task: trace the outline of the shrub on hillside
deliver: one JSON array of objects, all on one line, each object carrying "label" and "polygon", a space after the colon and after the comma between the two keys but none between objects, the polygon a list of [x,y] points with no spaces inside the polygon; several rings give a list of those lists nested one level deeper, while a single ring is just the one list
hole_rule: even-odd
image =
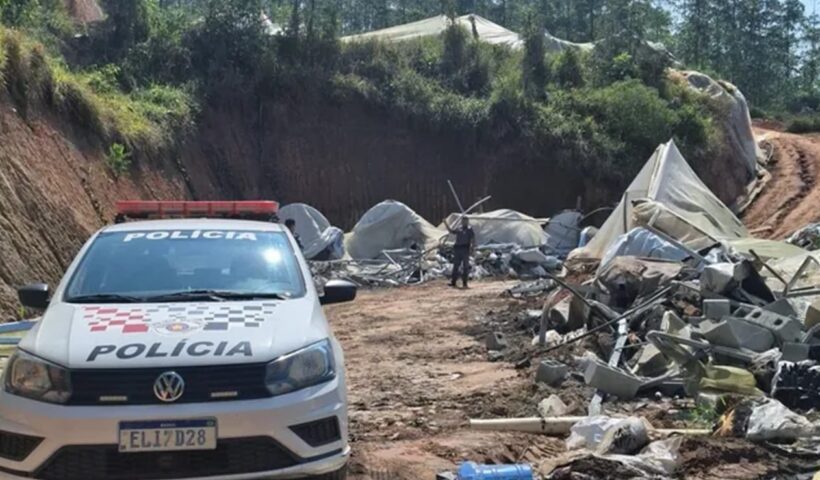
[{"label": "shrub on hillside", "polygon": [[128,151],[126,147],[119,143],[113,143],[109,148],[106,157],[106,162],[115,174],[118,177],[127,172],[131,165],[131,157],[132,153]]},{"label": "shrub on hillside", "polygon": [[581,53],[572,48],[568,48],[553,57],[551,64],[552,77],[556,84],[562,88],[578,88],[584,85],[584,77]]},{"label": "shrub on hillside", "polygon": [[[442,35],[443,47],[439,63],[441,81],[449,87],[460,93],[470,95],[476,94],[481,95],[488,93],[491,78],[490,63],[485,53],[487,49],[477,40],[473,38],[467,30],[457,25],[450,25]],[[415,57],[411,54],[411,59]]]},{"label": "shrub on hillside", "polygon": [[568,101],[564,105],[565,109],[576,110],[595,119],[610,135],[624,145],[624,151],[633,154],[640,152],[652,151],[657,145],[671,138],[677,117],[675,113],[659,95],[657,91],[646,86],[637,80],[628,80],[615,83],[603,88],[578,90],[565,96]]},{"label": "shrub on hillside", "polygon": [[7,59],[2,65],[2,75],[5,79],[7,90],[22,114],[26,115],[30,106],[37,104],[47,104],[66,117],[72,124],[81,126],[106,143],[114,139],[131,147],[136,145],[145,149],[160,149],[176,141],[175,135],[178,128],[192,123],[195,112],[193,97],[182,89],[160,86],[139,89],[127,94],[121,90],[117,80],[119,69],[115,66],[107,66],[82,72],[73,71],[61,61],[49,56],[41,44],[32,42],[22,34],[0,29],[4,53]]},{"label": "shrub on hillside", "polygon": [[539,100],[545,99],[545,90],[549,74],[546,62],[545,32],[542,19],[531,18],[525,31],[524,38],[524,55],[522,61],[522,76],[524,92],[527,97],[532,99]]},{"label": "shrub on hillside", "polygon": [[820,132],[820,114],[815,114],[813,115],[808,115],[798,116],[790,120],[787,124],[786,130],[791,133],[801,134],[806,133]]},{"label": "shrub on hillside", "polygon": [[671,64],[671,59],[664,51],[657,49],[645,41],[625,32],[610,37],[605,41],[597,43],[590,55],[587,64],[588,75],[595,86],[605,86],[615,82],[631,79],[637,79],[646,85],[657,88],[661,88],[666,79],[666,71]]}]

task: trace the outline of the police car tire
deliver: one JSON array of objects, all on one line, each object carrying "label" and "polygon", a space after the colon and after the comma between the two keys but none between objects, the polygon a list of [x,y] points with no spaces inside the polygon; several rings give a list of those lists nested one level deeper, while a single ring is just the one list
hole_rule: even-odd
[{"label": "police car tire", "polygon": [[319,476],[311,477],[312,480],[347,480],[347,467],[342,468],[342,469],[332,473]]}]

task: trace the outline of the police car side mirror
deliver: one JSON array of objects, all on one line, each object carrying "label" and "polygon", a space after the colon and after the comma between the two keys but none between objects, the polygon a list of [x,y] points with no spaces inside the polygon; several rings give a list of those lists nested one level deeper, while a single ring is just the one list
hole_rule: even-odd
[{"label": "police car side mirror", "polygon": [[324,287],[324,295],[320,299],[320,303],[324,305],[347,302],[355,299],[357,292],[357,286],[351,282],[343,280],[329,280]]},{"label": "police car side mirror", "polygon": [[48,285],[44,283],[37,283],[24,286],[18,289],[18,297],[22,305],[26,307],[43,310],[48,308],[50,291]]}]

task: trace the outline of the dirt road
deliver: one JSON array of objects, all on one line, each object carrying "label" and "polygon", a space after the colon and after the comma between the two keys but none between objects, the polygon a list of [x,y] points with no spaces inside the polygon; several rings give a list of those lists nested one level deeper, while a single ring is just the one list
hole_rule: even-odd
[{"label": "dirt road", "polygon": [[437,471],[451,468],[454,462],[465,458],[505,461],[517,460],[527,446],[534,442],[547,448],[563,448],[559,440],[523,435],[507,435],[470,432],[466,427],[468,416],[495,410],[497,415],[502,415],[524,403],[534,410],[535,404],[525,397],[519,402],[510,398],[530,390],[532,379],[524,378],[509,362],[488,363],[485,347],[475,337],[476,318],[495,308],[502,308],[512,301],[499,295],[510,285],[502,282],[477,283],[469,290],[451,289],[438,281],[420,287],[363,292],[356,302],[329,308],[329,318],[335,333],[345,348],[350,405],[354,479],[432,479]]},{"label": "dirt road", "polygon": [[752,233],[759,237],[782,239],[789,235],[806,224],[820,220],[820,182],[817,177],[820,173],[820,135],[795,135],[767,129],[758,128],[755,133],[764,138],[764,150],[773,152],[766,167],[771,176],[761,192],[743,213],[743,220]]}]

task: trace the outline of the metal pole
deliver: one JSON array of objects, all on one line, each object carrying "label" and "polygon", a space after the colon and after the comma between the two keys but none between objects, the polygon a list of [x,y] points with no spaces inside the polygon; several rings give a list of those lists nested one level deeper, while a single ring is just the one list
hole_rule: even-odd
[{"label": "metal pole", "polygon": [[461,213],[464,215],[465,211],[457,194],[451,181],[448,178],[447,183],[451,191],[454,198]]}]

